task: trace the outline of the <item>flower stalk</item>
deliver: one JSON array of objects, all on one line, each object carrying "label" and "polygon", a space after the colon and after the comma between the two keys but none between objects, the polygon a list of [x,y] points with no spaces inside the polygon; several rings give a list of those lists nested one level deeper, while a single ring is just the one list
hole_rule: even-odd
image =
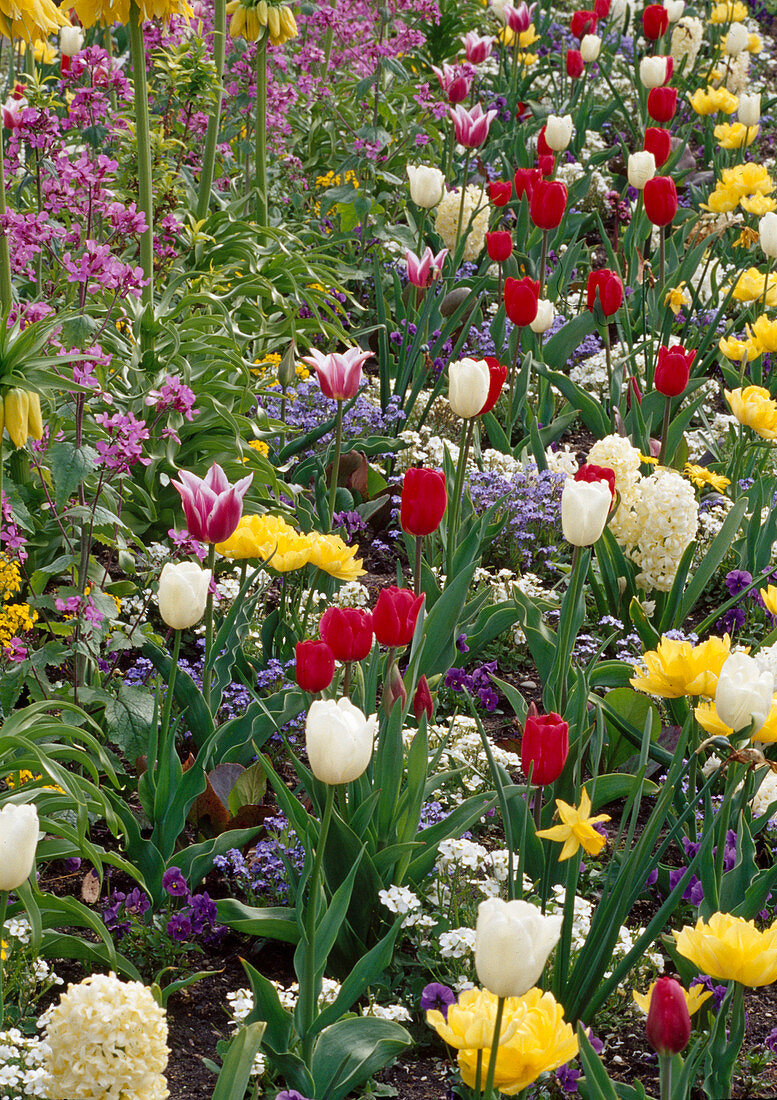
[{"label": "flower stalk", "polygon": [[497,1003],[494,1030],[490,1052],[488,1069],[485,1086],[483,1094],[483,1100],[494,1100],[494,1082],[498,1049],[505,1002],[505,998],[499,997]]},{"label": "flower stalk", "polygon": [[138,180],[138,206],[145,216],[146,228],[140,236],[140,260],[146,282],[142,290],[142,301],[145,307],[153,307],[153,183],[150,144],[150,130],[145,50],[140,9],[136,2],[132,0],[130,9],[129,30],[131,63],[133,76]]},{"label": "flower stalk", "polygon": [[310,880],[305,925],[305,948],[303,968],[303,979],[300,984],[300,1000],[303,1024],[302,1047],[302,1058],[306,1065],[310,1067],[314,1038],[312,1029],[315,1018],[318,995],[315,976],[316,966],[315,938],[318,910],[318,899],[321,882],[322,861],[332,816],[335,792],[335,785],[327,783],[325,805],[318,836]]},{"label": "flower stalk", "polygon": [[219,134],[223,94],[223,74],[226,44],[226,0],[215,0],[213,39],[213,51],[215,70],[215,99],[208,122],[197,206],[197,219],[201,221],[207,217],[214,174],[216,148]]},{"label": "flower stalk", "polygon": [[267,43],[269,31],[265,29],[257,42],[256,57],[256,123],[255,146],[255,183],[257,192],[256,203],[256,221],[262,227],[267,225],[268,212],[266,156],[266,139],[267,121],[266,117],[267,99]]},{"label": "flower stalk", "polygon": [[[210,663],[211,653],[213,644],[214,622],[213,605],[214,601],[212,588],[209,587],[206,605],[205,618],[206,629],[203,674],[203,697],[206,705],[210,710],[210,702],[212,671]],[[211,572],[211,585],[215,579],[215,564],[216,546],[211,542],[208,546],[208,568]]]}]

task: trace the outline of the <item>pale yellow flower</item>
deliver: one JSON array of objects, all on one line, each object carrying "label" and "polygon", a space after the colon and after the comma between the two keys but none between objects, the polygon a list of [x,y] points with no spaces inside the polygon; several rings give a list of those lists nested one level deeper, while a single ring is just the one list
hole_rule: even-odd
[{"label": "pale yellow flower", "polygon": [[718,346],[720,351],[730,360],[741,363],[746,354],[748,363],[752,361],[762,354],[763,350],[757,340],[750,339],[742,340],[732,335],[719,340]]},{"label": "pale yellow flower", "polygon": [[755,431],[762,438],[772,440],[777,438],[777,404],[765,388],[758,386],[750,386],[743,388],[738,388],[732,391],[724,390],[724,393],[734,415],[739,422]]},{"label": "pale yellow flower", "polygon": [[702,695],[714,697],[720,672],[731,651],[730,637],[727,633],[722,638],[714,636],[696,646],[687,641],[680,641],[662,637],[655,651],[647,651],[642,657],[647,672],[638,672],[629,682],[637,690],[664,698],[679,698],[689,695]]},{"label": "pale yellow flower", "polygon": [[[689,1016],[693,1016],[707,999],[712,996],[712,992],[700,984],[693,984],[688,991],[683,989]],[[639,994],[636,990],[632,991],[633,1000],[644,1014],[648,1014],[653,991],[657,983],[652,982],[646,994]]]},{"label": "pale yellow flower", "polygon": [[764,931],[758,931],[754,922],[726,913],[711,914],[709,922],[699,919],[695,927],[686,926],[679,932],[673,931],[678,953],[695,965],[701,972],[721,981],[735,981],[752,988],[769,985],[777,981],[777,921]]},{"label": "pale yellow flower", "polygon": [[[765,282],[766,277],[756,267],[751,267],[740,275],[734,288],[733,296],[736,300],[744,302],[763,301]],[[766,304],[770,306],[777,306],[777,275],[771,274],[768,279],[768,287],[766,295]]]},{"label": "pale yellow flower", "polygon": [[770,320],[766,315],[761,315],[755,321],[752,326],[752,334],[761,346],[763,350],[770,353],[777,351],[777,321]]},{"label": "pale yellow flower", "polygon": [[698,89],[690,98],[690,104],[695,113],[702,116],[709,116],[720,112],[730,115],[736,111],[738,104],[738,97],[733,94],[723,87],[717,88],[710,86],[705,89]]},{"label": "pale yellow flower", "polygon": [[758,135],[760,126],[745,127],[740,121],[732,124],[719,124],[714,127],[714,136],[722,148],[728,150],[738,149],[751,145]]},{"label": "pale yellow flower", "polygon": [[333,534],[327,535],[310,535],[311,542],[310,551],[310,564],[337,579],[344,581],[353,581],[367,572],[362,567],[362,559],[355,558],[359,549],[358,544],[350,547],[338,536]]}]

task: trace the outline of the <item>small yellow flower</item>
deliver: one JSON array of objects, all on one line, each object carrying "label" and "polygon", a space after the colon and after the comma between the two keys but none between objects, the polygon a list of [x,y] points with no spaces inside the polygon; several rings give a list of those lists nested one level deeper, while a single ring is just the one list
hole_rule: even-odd
[{"label": "small yellow flower", "polygon": [[756,33],[751,33],[748,40],[747,51],[753,54],[758,54],[762,52],[763,48],[763,41],[760,35]]},{"label": "small yellow flower", "polygon": [[758,244],[759,240],[759,235],[758,231],[750,227],[744,226],[741,231],[738,238],[733,242],[733,247],[738,248],[743,247],[748,249]]},{"label": "small yellow flower", "polygon": [[664,303],[672,312],[676,316],[680,313],[684,305],[692,305],[692,299],[690,293],[685,289],[686,285],[685,280],[675,287],[668,289],[664,297]]},{"label": "small yellow flower", "polygon": [[709,116],[720,112],[730,115],[738,108],[738,97],[734,95],[725,88],[709,86],[705,89],[698,89],[690,98],[690,104],[695,113],[702,116]]},{"label": "small yellow flower", "polygon": [[0,961],[6,961],[8,955],[9,945],[7,941],[3,940],[0,943]]},{"label": "small yellow flower", "polygon": [[680,641],[662,636],[655,650],[644,653],[642,658],[647,671],[640,671],[628,682],[637,690],[664,698],[679,698],[689,695],[702,695],[714,697],[720,672],[731,651],[730,637],[727,633],[722,638],[714,636],[696,646],[687,641]]},{"label": "small yellow flower", "polygon": [[730,150],[739,149],[751,145],[758,135],[760,126],[745,127],[742,123],[737,122],[732,124],[720,124],[715,126],[713,132],[715,138],[723,149]]},{"label": "small yellow flower", "polygon": [[738,388],[732,391],[724,390],[724,394],[734,415],[739,422],[755,431],[762,439],[777,439],[777,404],[765,388],[758,386],[749,386],[744,388]]},{"label": "small yellow flower", "polygon": [[[689,990],[683,990],[689,1015],[693,1016],[707,999],[712,996],[712,992],[700,984],[693,984]],[[633,1000],[644,1014],[648,1014],[653,991],[657,983],[652,982],[646,994],[639,994],[636,990],[632,991]]]},{"label": "small yellow flower", "polygon": [[752,361],[762,354],[763,350],[758,341],[753,339],[742,340],[734,336],[719,339],[718,348],[730,360],[741,363],[746,354],[748,363]]},{"label": "small yellow flower", "polygon": [[692,482],[696,487],[701,488],[708,486],[714,489],[718,492],[723,493],[726,487],[730,484],[730,480],[724,476],[716,473],[703,466],[686,463],[685,467],[683,472]]},{"label": "small yellow flower", "polygon": [[[714,701],[709,701],[698,705],[694,710],[694,714],[699,725],[711,736],[720,736],[728,738],[732,736],[733,730],[723,722],[718,715]],[[776,697],[768,714],[763,727],[750,740],[754,741],[771,743],[777,741],[777,697]]]},{"label": "small yellow flower", "polygon": [[777,921],[762,932],[757,929],[753,921],[718,912],[711,915],[709,922],[699,919],[695,927],[686,926],[679,932],[673,931],[678,953],[695,965],[703,973],[721,981],[735,981],[752,988],[769,985],[777,980]]},{"label": "small yellow flower", "polygon": [[597,823],[611,820],[609,815],[590,816],[591,802],[587,790],[583,788],[579,807],[577,808],[560,799],[556,799],[557,812],[563,823],[538,832],[536,836],[564,844],[559,857],[559,862],[569,859],[576,854],[581,846],[590,855],[594,856],[600,853],[605,844],[605,837],[593,827]]},{"label": "small yellow flower", "polygon": [[269,454],[269,446],[264,440],[250,440],[248,446],[267,458]]},{"label": "small yellow flower", "polygon": [[656,466],[658,463],[658,458],[654,456],[650,455],[645,455],[640,452],[639,457],[641,462],[651,466]]},{"label": "small yellow flower", "polygon": [[338,536],[333,534],[327,535],[310,535],[310,564],[318,568],[337,579],[344,581],[353,581],[367,572],[362,567],[362,559],[355,558],[359,549],[358,544],[350,547]]}]

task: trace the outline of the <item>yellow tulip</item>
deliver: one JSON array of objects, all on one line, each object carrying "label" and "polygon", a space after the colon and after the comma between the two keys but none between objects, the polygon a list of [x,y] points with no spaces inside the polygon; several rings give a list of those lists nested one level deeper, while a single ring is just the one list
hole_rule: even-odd
[{"label": "yellow tulip", "polygon": [[333,534],[311,536],[310,563],[324,572],[338,579],[345,581],[353,581],[367,572],[362,567],[362,559],[355,558],[359,549],[358,544],[350,547],[338,536]]},{"label": "yellow tulip", "polygon": [[760,126],[745,127],[742,123],[737,122],[732,124],[720,124],[715,126],[713,132],[715,138],[723,149],[730,150],[738,149],[751,145],[758,135]]},{"label": "yellow tulip", "polygon": [[738,97],[734,95],[725,88],[715,88],[710,86],[705,89],[698,89],[690,99],[690,104],[695,113],[702,116],[707,116],[721,112],[731,115],[738,107]]},{"label": "yellow tulip", "polygon": [[[741,274],[734,287],[733,296],[736,300],[744,302],[763,301],[766,276],[761,273],[757,268],[751,267]],[[768,288],[766,295],[766,304],[772,306],[777,305],[777,275],[769,275]]]},{"label": "yellow tulip", "polygon": [[642,656],[647,672],[639,672],[629,682],[636,690],[666,698],[679,698],[689,695],[699,695],[714,696],[720,671],[731,650],[730,636],[726,634],[722,637],[711,637],[695,647],[688,641],[682,641],[661,637],[656,650],[647,652]]},{"label": "yellow tulip", "polygon": [[734,415],[740,423],[752,429],[756,434],[765,439],[777,439],[777,404],[765,388],[758,386],[750,386],[743,388],[738,388],[732,391],[724,390],[724,393]]},{"label": "yellow tulip", "polygon": [[748,363],[752,361],[764,352],[758,340],[752,339],[742,340],[734,336],[719,339],[718,348],[730,360],[741,363],[746,354]]},{"label": "yellow tulip", "polygon": [[[710,701],[699,704],[694,710],[694,714],[700,726],[711,736],[722,736],[727,738],[732,736],[733,730],[720,719],[714,701]],[[750,740],[754,741],[771,743],[777,741],[777,696],[775,696],[772,706],[767,716],[764,724]]]},{"label": "yellow tulip", "polygon": [[701,972],[721,981],[735,981],[752,988],[769,985],[777,981],[777,921],[764,931],[758,931],[753,921],[718,912],[711,915],[709,922],[699,919],[695,927],[686,926],[680,932],[673,931],[678,953],[695,965]]}]

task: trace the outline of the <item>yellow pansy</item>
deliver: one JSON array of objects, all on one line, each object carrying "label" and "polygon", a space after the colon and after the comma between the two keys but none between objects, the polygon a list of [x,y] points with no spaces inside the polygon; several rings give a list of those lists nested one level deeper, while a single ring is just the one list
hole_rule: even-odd
[{"label": "yellow pansy", "polygon": [[759,126],[746,127],[741,123],[737,122],[732,124],[720,124],[715,126],[713,132],[715,138],[723,149],[732,150],[750,146],[759,134]]},{"label": "yellow pansy", "polygon": [[664,302],[676,317],[680,312],[685,304],[689,306],[693,303],[690,294],[685,288],[687,283],[683,281],[675,287],[670,288],[666,293],[664,297]]},{"label": "yellow pansy", "polygon": [[[731,737],[734,731],[722,721],[718,715],[714,701],[698,704],[694,710],[694,714],[699,725],[711,736]],[[777,741],[777,698],[776,696],[764,724],[755,736],[751,737],[751,741],[766,742],[771,743]]]},{"label": "yellow pansy", "polygon": [[[755,267],[751,267],[740,275],[734,288],[733,295],[734,299],[744,302],[763,301],[766,276]],[[766,295],[766,304],[770,306],[777,306],[777,275],[768,275],[768,287]]]},{"label": "yellow pansy", "polygon": [[743,388],[738,388],[732,391],[724,390],[724,393],[734,415],[739,422],[755,431],[762,438],[772,440],[777,438],[777,404],[765,388],[758,386],[750,386]]},{"label": "yellow pansy", "polygon": [[694,647],[689,641],[680,641],[662,636],[655,650],[644,653],[642,659],[646,667],[646,672],[640,672],[628,682],[637,690],[664,698],[679,698],[689,695],[702,695],[713,697],[716,691],[718,676],[731,650],[731,637],[727,634],[722,637],[714,636]]},{"label": "yellow pansy", "polygon": [[718,344],[719,349],[728,359],[741,363],[746,354],[747,360],[749,363],[762,354],[762,349],[758,341],[752,339],[742,340],[734,336],[730,336],[725,338],[721,338]]},{"label": "yellow pansy", "polygon": [[362,568],[362,559],[355,558],[359,549],[358,544],[350,547],[338,536],[333,534],[327,535],[311,535],[310,556],[310,564],[339,580],[353,581],[367,572]]},{"label": "yellow pansy", "polygon": [[726,487],[730,484],[730,480],[721,474],[715,473],[706,467],[689,463],[686,463],[683,471],[684,475],[688,477],[696,487],[701,488],[708,486],[719,492],[724,492]]},{"label": "yellow pansy", "polygon": [[591,802],[587,790],[583,788],[579,807],[575,807],[560,799],[556,799],[557,814],[561,818],[562,824],[537,832],[536,836],[564,844],[559,857],[559,862],[566,860],[575,855],[581,846],[590,855],[598,855],[605,843],[605,837],[593,827],[597,823],[611,820],[609,815],[590,816]]},{"label": "yellow pansy", "polygon": [[759,343],[764,351],[769,352],[773,352],[777,351],[777,321],[772,321],[765,315],[761,315],[754,322],[751,329],[752,335]]},{"label": "yellow pansy", "polygon": [[709,116],[721,112],[729,115],[734,113],[738,106],[738,97],[733,94],[723,87],[716,88],[709,85],[706,89],[698,89],[690,98],[690,104],[695,113],[702,116]]},{"label": "yellow pansy", "polygon": [[679,932],[673,931],[678,953],[695,965],[701,972],[721,981],[736,981],[751,988],[769,985],[777,981],[777,921],[764,931],[758,931],[754,922],[726,913],[712,913],[708,923],[700,918],[694,927],[686,926]]},{"label": "yellow pansy", "polygon": [[[705,1001],[712,996],[712,991],[700,984],[693,984],[689,990],[683,989],[689,1016],[693,1016]],[[652,982],[646,994],[642,994],[632,990],[633,1000],[644,1014],[648,1014],[653,991],[657,983]]]}]

